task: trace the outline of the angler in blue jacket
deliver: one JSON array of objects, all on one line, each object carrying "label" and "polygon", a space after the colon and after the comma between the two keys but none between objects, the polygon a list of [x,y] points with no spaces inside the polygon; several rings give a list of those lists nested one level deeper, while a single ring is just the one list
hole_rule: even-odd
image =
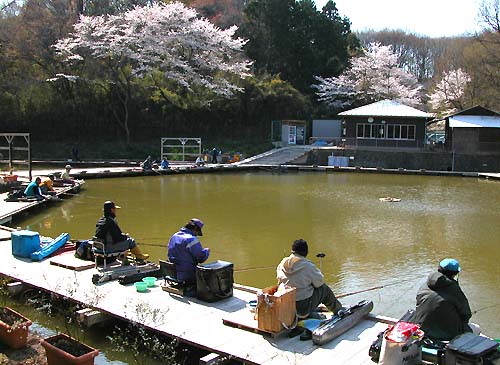
[{"label": "angler in blue jacket", "polygon": [[24,192],[24,195],[29,198],[37,198],[38,200],[42,200],[45,198],[42,194],[39,186],[41,182],[41,178],[40,177],[36,177],[36,179],[29,184],[26,188]]},{"label": "angler in blue jacket", "polygon": [[176,265],[177,279],[184,281],[189,285],[196,283],[196,265],[207,260],[209,256],[209,248],[203,248],[197,236],[202,236],[202,230],[204,223],[200,220],[196,218],[193,218],[183,227],[171,237],[168,246],[168,259]]}]

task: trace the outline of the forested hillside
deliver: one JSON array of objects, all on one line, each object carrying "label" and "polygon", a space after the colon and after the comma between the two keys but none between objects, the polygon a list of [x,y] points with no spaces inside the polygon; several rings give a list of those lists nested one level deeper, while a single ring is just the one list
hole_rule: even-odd
[{"label": "forested hillside", "polygon": [[[433,39],[397,31],[352,33],[350,20],[339,13],[333,0],[318,11],[312,0],[193,0],[180,3],[139,0],[4,0],[0,6],[0,131],[5,132],[30,132],[37,143],[77,143],[81,146],[96,145],[111,142],[130,146],[136,143],[158,143],[160,137],[193,136],[216,143],[245,141],[249,143],[269,141],[270,121],[282,119],[308,119],[331,117],[343,109],[334,103],[318,100],[318,80],[339,77],[349,71],[355,60],[371,50],[369,45],[387,46],[397,57],[398,67],[418,80],[421,108],[444,112],[448,110],[480,104],[499,110],[499,82],[500,28],[498,22],[498,0],[486,0],[478,11],[484,29],[481,34],[452,38]],[[448,82],[460,91],[458,96],[443,95],[442,88]],[[462,76],[460,83],[448,80],[458,75]]]}]

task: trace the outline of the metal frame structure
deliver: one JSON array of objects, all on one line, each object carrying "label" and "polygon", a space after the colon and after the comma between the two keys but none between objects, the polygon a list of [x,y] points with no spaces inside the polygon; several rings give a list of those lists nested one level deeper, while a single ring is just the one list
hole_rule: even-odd
[{"label": "metal frame structure", "polygon": [[186,156],[196,157],[201,154],[202,147],[202,143],[201,138],[161,138],[161,158],[168,157],[166,158],[170,160],[172,156],[182,156],[182,161],[186,161]]},{"label": "metal frame structure", "polygon": [[[31,182],[32,176],[32,160],[31,156],[30,133],[1,133],[0,137],[4,137],[8,144],[8,147],[0,146],[0,150],[7,150],[9,157],[9,170],[12,170],[13,166],[13,162],[20,164],[28,164],[29,170],[29,179]],[[27,160],[13,160],[13,151],[27,151]],[[17,137],[23,137],[28,147],[14,147],[14,139]]]}]

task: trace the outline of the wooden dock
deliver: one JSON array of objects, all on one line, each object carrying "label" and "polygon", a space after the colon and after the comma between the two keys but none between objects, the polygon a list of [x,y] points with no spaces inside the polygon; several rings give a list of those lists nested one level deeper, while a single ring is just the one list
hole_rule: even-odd
[{"label": "wooden dock", "polygon": [[477,175],[481,178],[495,180],[500,180],[500,173],[480,173]]},{"label": "wooden dock", "polygon": [[321,347],[313,345],[312,341],[300,341],[298,337],[290,338],[286,336],[271,337],[241,328],[225,325],[223,321],[253,322],[253,314],[246,307],[247,302],[255,298],[255,294],[248,291],[235,288],[233,297],[214,303],[205,303],[194,298],[180,297],[169,293],[161,289],[162,280],[157,280],[157,285],[144,293],[138,293],[133,285],[122,286],[116,281],[104,283],[97,286],[92,284],[92,275],[97,272],[93,267],[82,271],[76,271],[60,266],[51,265],[51,257],[37,263],[11,255],[11,240],[0,241],[0,254],[3,258],[0,273],[35,287],[62,295],[100,311],[125,320],[134,321],[191,345],[208,350],[216,354],[231,357],[248,364],[280,365],[285,364],[373,364],[368,355],[368,349],[378,333],[385,329],[388,325],[376,320],[365,320],[339,338]]},{"label": "wooden dock", "polygon": [[[13,216],[41,206],[47,204],[57,204],[60,202],[49,200],[51,199],[45,200],[21,201],[8,202],[4,200],[8,197],[8,193],[0,193],[0,225],[11,221]],[[67,196],[70,192],[80,188],[81,184],[73,186],[54,187],[55,193],[56,191],[55,197],[61,197]]]}]

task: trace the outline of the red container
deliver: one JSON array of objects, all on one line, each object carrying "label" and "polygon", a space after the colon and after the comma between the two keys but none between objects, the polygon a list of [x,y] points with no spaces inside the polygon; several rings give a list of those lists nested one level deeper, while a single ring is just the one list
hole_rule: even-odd
[{"label": "red container", "polygon": [[[94,365],[94,358],[99,354],[98,350],[84,344],[65,334],[61,333],[42,340],[41,345],[45,348],[48,365]],[[79,350],[79,354],[73,354],[66,351],[68,347]]]},{"label": "red container", "polygon": [[6,344],[13,349],[19,349],[27,347],[27,339],[29,330],[29,326],[31,326],[32,322],[14,310],[8,307],[0,307],[0,341]]}]

